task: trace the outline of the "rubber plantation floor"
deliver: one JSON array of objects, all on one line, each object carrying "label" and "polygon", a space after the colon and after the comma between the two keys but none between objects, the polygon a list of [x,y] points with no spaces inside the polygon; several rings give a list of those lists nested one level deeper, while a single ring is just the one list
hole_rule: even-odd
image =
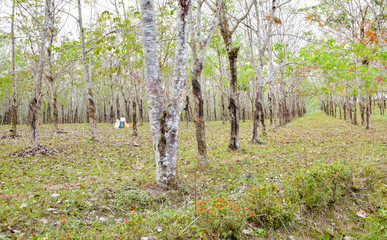
[{"label": "rubber plantation floor", "polygon": [[[378,185],[378,204],[384,212],[372,215],[373,208],[364,209],[358,204],[350,210],[345,204],[339,209],[311,212],[308,216],[299,216],[297,211],[288,224],[264,226],[245,216],[252,212],[239,215],[224,215],[219,208],[218,217],[206,217],[197,212],[198,203],[222,200],[231,204],[248,204],[246,194],[250,188],[264,184],[275,184],[297,175],[301,169],[307,170],[317,164],[327,164],[337,161],[354,162],[372,167],[377,176],[385,179],[387,164],[387,117],[374,114],[371,118],[372,129],[368,130],[337,118],[327,116],[322,112],[314,112],[297,119],[260,137],[263,145],[250,144],[252,121],[240,122],[240,140],[241,150],[227,151],[230,123],[206,122],[206,130],[209,164],[208,169],[198,170],[196,163],[196,142],[193,122],[186,130],[184,122],[180,123],[177,168],[179,188],[166,191],[158,189],[155,183],[155,165],[148,123],[139,126],[139,137],[131,137],[131,129],[114,129],[113,125],[106,123],[98,124],[98,142],[89,141],[88,124],[60,124],[65,133],[55,134],[51,125],[39,126],[39,142],[59,152],[44,156],[14,157],[9,154],[30,146],[29,127],[24,125],[18,126],[19,138],[13,139],[5,137],[0,139],[0,239],[57,239],[62,238],[77,239],[204,239],[240,238],[245,239],[341,239],[352,236],[356,239],[369,239],[387,232],[378,228],[380,223],[385,226],[387,216],[385,183]],[[361,209],[374,218],[369,221],[356,215]],[[239,225],[226,228],[227,219],[240,220]],[[0,137],[8,135],[10,127],[2,125],[0,129]],[[341,225],[334,221],[338,215],[350,217]],[[236,236],[225,235],[221,232],[234,231]],[[373,227],[367,231],[368,221]]]}]

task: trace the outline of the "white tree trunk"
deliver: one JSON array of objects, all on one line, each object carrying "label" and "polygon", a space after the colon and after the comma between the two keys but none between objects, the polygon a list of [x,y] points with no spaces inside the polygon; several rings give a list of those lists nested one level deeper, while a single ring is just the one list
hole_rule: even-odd
[{"label": "white tree trunk", "polygon": [[154,13],[154,0],[142,0],[142,12],[141,16],[142,20],[143,49],[145,72],[145,78],[147,83],[148,91],[149,118],[155,156],[156,166],[156,180],[159,185],[162,184],[163,172],[163,165],[160,158],[159,142],[161,135],[161,123],[160,118],[164,109],[164,97],[162,92],[161,73],[158,60],[157,45],[157,36]]},{"label": "white tree trunk", "polygon": [[187,26],[188,14],[191,0],[179,0],[176,22],[176,41],[174,74],[171,98],[169,102],[166,124],[167,131],[166,134],[166,161],[170,166],[166,168],[169,175],[167,183],[169,186],[176,176],[177,145],[177,141],[180,117],[181,113],[183,97],[183,93],[186,80],[186,64],[187,60],[186,53]]},{"label": "white tree trunk", "polygon": [[156,179],[157,183],[160,187],[165,188],[176,184],[177,141],[184,87],[186,79],[186,47],[187,25],[188,13],[191,1],[179,0],[176,23],[177,27],[174,76],[171,97],[168,107],[168,112],[164,111],[164,97],[162,91],[161,74],[158,60],[157,47],[157,35],[154,14],[154,0],[142,0],[143,48],[145,71],[145,77],[148,87],[149,116],[150,122],[156,162]]}]

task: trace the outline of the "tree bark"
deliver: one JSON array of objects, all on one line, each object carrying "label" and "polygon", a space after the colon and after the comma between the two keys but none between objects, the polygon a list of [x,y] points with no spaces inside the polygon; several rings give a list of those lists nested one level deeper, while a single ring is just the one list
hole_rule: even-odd
[{"label": "tree bark", "polygon": [[[106,103],[104,100],[103,111],[103,117],[105,124],[107,121],[107,114]],[[127,104],[126,100],[125,103],[126,104]]]},{"label": "tree bark", "polygon": [[240,148],[239,143],[239,102],[237,90],[237,70],[236,61],[238,54],[239,48],[233,48],[233,50],[229,52],[228,52],[230,64],[231,81],[230,82],[230,99],[229,97],[230,105],[230,118],[231,126],[230,143],[228,148],[231,150],[235,150]]},{"label": "tree bark", "polygon": [[344,99],[343,106],[343,118],[346,122],[347,118],[347,109],[346,104],[347,106],[346,99]]},{"label": "tree bark", "polygon": [[110,75],[110,82],[111,80],[110,85],[110,122],[112,125],[115,121],[114,106],[114,101],[113,84],[112,75]]},{"label": "tree bark", "polygon": [[207,96],[206,101],[206,120],[208,123],[211,119],[209,118],[211,117],[210,114],[210,109],[209,100]]},{"label": "tree bark", "polygon": [[84,70],[84,76],[86,84],[87,102],[87,112],[89,124],[90,125],[91,137],[92,140],[97,140],[97,126],[96,111],[93,96],[92,89],[91,76],[90,71],[89,64],[87,60],[87,53],[86,49],[84,31],[82,17],[81,4],[81,0],[78,0],[78,13],[79,15],[78,22],[80,33],[82,54],[82,58]]},{"label": "tree bark", "polygon": [[225,124],[226,117],[225,108],[224,98],[224,94],[222,91],[221,96],[222,112],[222,124]]},{"label": "tree bark", "polygon": [[[258,63],[256,63],[254,58],[253,51],[254,53],[253,44],[253,39],[252,30],[248,32],[250,49],[251,53],[250,55],[251,61],[253,65],[255,76],[257,83],[257,90],[255,100],[255,105],[252,101],[252,106],[256,108],[253,111],[253,130],[251,142],[257,144],[263,144],[259,140],[259,126],[261,123],[263,128],[262,131],[265,136],[266,134],[264,119],[263,92],[263,72],[264,56],[265,50],[270,41],[271,37],[271,32],[273,22],[273,18],[275,10],[275,0],[273,0],[272,5],[270,16],[271,16],[270,22],[268,24],[268,30],[265,38],[263,41],[262,45],[258,41]],[[256,1],[254,2],[255,10],[255,16],[257,23],[257,29],[255,32],[259,39],[260,22],[258,6]]]},{"label": "tree bark", "polygon": [[[205,131],[204,113],[203,104],[203,97],[201,85],[201,76],[203,69],[207,48],[214,32],[216,24],[216,21],[214,21],[209,29],[207,39],[203,40],[202,38],[201,25],[201,7],[203,2],[199,0],[197,2],[197,25],[198,39],[195,38],[194,24],[192,16],[192,9],[190,12],[189,16],[191,20],[190,30],[191,34],[192,59],[191,62],[191,78],[193,94],[194,106],[194,117],[195,131],[197,143],[198,152],[197,159],[198,167],[203,168],[208,166],[208,162],[206,142]],[[200,56],[198,56],[197,51],[196,41],[200,42],[199,43]],[[207,101],[207,121],[209,118],[209,109],[208,98]],[[188,108],[188,102],[189,100],[187,95],[187,103],[186,108]],[[217,17],[219,10],[218,10],[215,17]]]},{"label": "tree bark", "polygon": [[48,99],[47,106],[44,110],[45,112],[46,117],[45,115],[45,119],[44,123],[52,124],[51,123],[51,105],[49,100]]},{"label": "tree bark", "polygon": [[201,87],[200,81],[200,77],[203,67],[203,65],[199,63],[198,58],[191,72],[191,79],[194,99],[195,105],[194,109],[195,115],[194,122],[195,126],[195,130],[197,142],[198,154],[197,159],[199,167],[205,167],[208,165],[207,150],[206,146],[205,129],[204,115],[203,102]]},{"label": "tree bark", "polygon": [[40,122],[41,106],[41,95],[42,85],[43,73],[45,62],[45,50],[47,33],[46,33],[48,25],[48,15],[49,1],[45,1],[45,9],[44,24],[42,28],[41,37],[40,51],[40,55],[37,74],[35,85],[34,93],[31,98],[29,105],[29,110],[31,115],[30,118],[31,131],[32,143],[32,148],[36,148],[39,146],[38,139],[38,130],[37,128]]},{"label": "tree bark", "polygon": [[380,115],[384,115],[384,105],[382,95],[383,97],[384,93],[380,91],[377,93],[378,103],[378,104],[380,111]]},{"label": "tree bark", "polygon": [[74,115],[73,112],[73,99],[72,101],[73,96],[72,91],[73,93],[73,83],[71,79],[71,85],[70,83],[71,89],[70,87],[69,102],[70,100],[69,104],[69,108],[68,112],[67,121],[69,123],[74,123],[73,116]]},{"label": "tree bark", "polygon": [[183,99],[184,86],[187,78],[186,75],[186,63],[187,61],[186,50],[188,13],[190,9],[191,0],[178,0],[178,6],[176,22],[176,45],[175,49],[174,72],[172,91],[169,103],[166,121],[166,152],[167,156],[166,158],[170,163],[171,176],[170,176],[168,185],[172,185],[176,184],[176,172],[177,150],[177,145],[179,125]]},{"label": "tree bark", "polygon": [[359,103],[359,107],[361,118],[361,125],[365,126],[365,108],[364,97],[360,91],[358,95]]},{"label": "tree bark", "polygon": [[17,106],[17,95],[16,78],[15,65],[16,67],[15,60],[15,34],[14,30],[15,6],[15,0],[13,0],[12,3],[11,27],[11,33],[12,63],[12,137],[16,137],[17,135]]},{"label": "tree bark", "polygon": [[[170,169],[169,162],[164,163],[165,147],[165,138],[161,138],[165,133],[165,118],[162,118],[162,114],[164,110],[164,97],[162,93],[162,84],[160,66],[158,61],[157,44],[157,37],[154,14],[154,0],[142,0],[141,9],[143,44],[144,65],[145,69],[145,78],[147,82],[148,90],[149,118],[154,151],[156,163],[156,181],[159,186],[164,187],[168,186],[172,172]],[[164,124],[161,124],[163,119],[164,120]]]},{"label": "tree bark", "polygon": [[137,110],[136,102],[135,98],[132,102],[132,109],[133,125],[133,136],[136,137],[138,136],[137,129]]},{"label": "tree bark", "polygon": [[366,101],[366,105],[365,122],[365,128],[367,129],[371,129],[370,114],[371,116],[371,106],[372,100],[369,92],[367,92]]},{"label": "tree bark", "polygon": [[186,78],[186,42],[188,13],[190,6],[190,0],[179,0],[178,5],[177,20],[176,18],[177,27],[174,74],[171,100],[169,101],[168,112],[164,111],[164,98],[162,90],[160,66],[158,61],[157,44],[157,35],[155,23],[154,8],[154,0],[142,0],[142,14],[143,48],[145,72],[145,76],[148,87],[149,116],[154,149],[156,162],[156,181],[158,185],[163,188],[174,186],[176,181],[177,141],[184,85]]},{"label": "tree bark", "polygon": [[231,30],[229,27],[228,22],[226,17],[227,13],[226,2],[224,1],[218,0],[218,6],[220,11],[219,18],[219,28],[226,47],[229,62],[230,70],[230,100],[229,104],[230,114],[231,129],[230,138],[230,143],[227,149],[234,150],[239,149],[239,101],[237,89],[238,84],[237,73],[237,62],[239,47],[234,47],[233,45],[232,36],[240,23],[245,18],[246,18],[253,4],[250,5],[246,14],[236,22],[235,26]]},{"label": "tree bark", "polygon": [[213,101],[214,115],[214,121],[217,121],[216,104],[216,97],[215,92],[213,96]]},{"label": "tree bark", "polygon": [[119,98],[119,92],[117,89],[116,96],[116,105],[117,119],[120,119],[121,117],[120,107]]},{"label": "tree bark", "polygon": [[143,101],[141,98],[139,101],[139,111],[141,122],[141,127],[143,124],[143,120],[144,122],[143,115]]},{"label": "tree bark", "polygon": [[186,129],[188,129],[189,119],[189,97],[187,93],[186,98],[186,104],[184,109],[185,111],[185,115]]},{"label": "tree bark", "polygon": [[[47,49],[48,61],[48,69],[49,67],[48,75],[48,79],[51,93],[51,97],[53,113],[53,121],[54,131],[58,133],[58,132],[62,132],[61,131],[59,127],[58,113],[57,102],[57,88],[54,84],[53,70],[52,65],[52,54],[51,47],[53,43],[54,37],[54,33],[55,9],[54,1],[52,1],[50,6],[49,7],[49,22],[50,20],[48,31],[49,29],[49,45]],[[51,124],[51,110],[49,114],[49,120]],[[50,104],[50,101],[47,103]],[[63,115],[64,117],[64,113],[62,113]]]},{"label": "tree bark", "polygon": [[240,148],[239,143],[239,100],[237,90],[237,60],[239,49],[239,47],[233,47],[232,38],[233,31],[230,31],[228,23],[226,17],[227,12],[225,0],[219,3],[220,6],[219,25],[222,37],[225,43],[226,48],[229,61],[230,77],[230,95],[229,100],[230,120],[231,126],[230,137],[230,141],[228,149],[232,150],[236,150]]},{"label": "tree bark", "polygon": [[353,106],[352,104],[353,110],[353,124],[356,125],[357,125],[357,100],[356,96],[353,96]]},{"label": "tree bark", "polygon": [[[280,125],[283,125],[287,123],[288,121],[288,116],[287,118],[288,113],[287,104],[287,94],[286,90],[285,73],[285,69],[283,68],[281,68],[280,73],[280,91],[279,102],[280,106],[279,107],[279,111]],[[283,64],[283,60],[281,58],[281,64]]]}]

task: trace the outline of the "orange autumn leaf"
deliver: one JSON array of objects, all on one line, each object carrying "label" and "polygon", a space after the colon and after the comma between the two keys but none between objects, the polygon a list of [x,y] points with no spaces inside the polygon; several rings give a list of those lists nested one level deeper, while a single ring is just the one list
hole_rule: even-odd
[{"label": "orange autumn leaf", "polygon": [[385,82],[385,78],[384,80],[383,76],[378,76],[376,79],[377,83],[380,84],[381,82]]}]

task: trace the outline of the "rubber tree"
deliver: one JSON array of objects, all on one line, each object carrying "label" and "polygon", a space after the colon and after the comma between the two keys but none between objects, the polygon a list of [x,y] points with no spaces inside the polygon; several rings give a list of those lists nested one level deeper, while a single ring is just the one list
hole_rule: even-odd
[{"label": "rubber tree", "polygon": [[184,86],[186,81],[186,48],[187,26],[188,15],[191,3],[191,0],[178,0],[178,5],[176,21],[176,40],[173,81],[168,108],[165,110],[164,101],[164,95],[162,91],[162,84],[160,66],[158,59],[157,46],[157,35],[155,21],[154,0],[142,0],[141,9],[142,13],[141,17],[142,21],[143,49],[145,73],[145,79],[147,83],[148,93],[149,118],[156,163],[156,181],[159,187],[166,189],[168,187],[173,187],[176,183],[177,141],[178,137],[179,123],[182,107]]},{"label": "rubber tree", "polygon": [[[57,103],[57,86],[54,85],[54,78],[52,62],[52,48],[55,34],[55,30],[54,26],[55,22],[55,2],[56,1],[52,0],[49,5],[48,8],[49,19],[48,32],[48,41],[49,43],[47,47],[47,55],[48,73],[47,77],[49,84],[50,91],[51,97],[51,101],[53,112],[53,121],[54,131],[57,132],[61,132],[60,128],[59,127],[58,110]],[[49,119],[51,119],[51,112],[49,115]]]},{"label": "rubber tree", "polygon": [[40,121],[41,108],[42,86],[43,72],[45,64],[45,55],[47,35],[48,21],[48,10],[50,2],[49,0],[45,0],[44,15],[44,21],[43,25],[40,24],[41,31],[41,35],[39,55],[39,60],[37,72],[35,80],[35,85],[33,94],[31,95],[31,99],[29,105],[30,119],[31,132],[32,144],[32,148],[36,148],[39,146],[38,139],[38,130],[37,128]]},{"label": "rubber tree", "polygon": [[248,8],[248,10],[245,15],[238,19],[233,28],[230,28],[228,18],[227,20],[228,11],[227,13],[226,1],[218,0],[217,4],[220,9],[219,20],[219,28],[225,44],[228,57],[229,61],[230,77],[230,95],[229,100],[230,120],[231,126],[230,141],[228,149],[232,150],[236,150],[240,148],[239,143],[239,113],[240,111],[239,106],[239,102],[237,88],[238,84],[237,79],[237,62],[239,47],[233,47],[233,36],[238,26],[247,16],[255,0],[252,0],[252,2]]},{"label": "rubber tree", "polygon": [[[267,48],[270,42],[272,33],[272,27],[274,20],[274,16],[276,8],[275,4],[276,0],[272,0],[272,6],[270,12],[270,19],[267,25],[267,30],[264,38],[261,44],[258,41],[258,62],[254,61],[253,50],[253,30],[249,28],[249,42],[251,54],[251,60],[254,67],[254,72],[256,77],[257,83],[257,89],[256,96],[254,102],[255,107],[253,121],[253,130],[251,142],[257,144],[262,144],[259,140],[259,125],[262,124],[262,130],[263,134],[266,134],[265,124],[264,120],[263,91],[263,73],[264,55]],[[254,32],[258,39],[261,34],[262,22],[259,15],[259,11],[258,7],[257,2],[254,2],[255,12],[256,27]]]},{"label": "rubber tree", "polygon": [[[219,7],[216,12],[215,16],[209,29],[206,39],[203,39],[202,28],[202,23],[201,18],[203,1],[197,0],[196,17],[196,32],[194,29],[194,24],[192,16],[192,11],[190,11],[191,27],[190,26],[191,40],[190,45],[192,49],[191,72],[191,79],[193,91],[193,95],[195,106],[194,110],[195,114],[194,119],[198,153],[197,158],[199,168],[208,166],[207,148],[206,144],[205,131],[205,126],[203,104],[203,97],[202,90],[201,81],[200,81],[203,70],[206,54],[207,49],[210,42],[216,26],[217,22],[217,17],[219,14]],[[197,47],[197,41],[199,44],[199,50]],[[186,101],[188,105],[188,95]],[[188,107],[186,105],[186,110]]]},{"label": "rubber tree", "polygon": [[85,41],[84,29],[83,26],[81,0],[78,0],[78,24],[80,32],[81,47],[82,53],[82,59],[84,71],[84,77],[86,85],[87,103],[87,116],[89,121],[90,129],[92,135],[91,139],[93,140],[97,140],[97,125],[96,110],[92,91],[91,74],[87,53]]},{"label": "rubber tree", "polygon": [[16,137],[17,135],[17,92],[15,66],[15,30],[14,32],[15,24],[15,0],[13,0],[12,3],[11,25],[11,33],[12,63],[12,137]]}]

